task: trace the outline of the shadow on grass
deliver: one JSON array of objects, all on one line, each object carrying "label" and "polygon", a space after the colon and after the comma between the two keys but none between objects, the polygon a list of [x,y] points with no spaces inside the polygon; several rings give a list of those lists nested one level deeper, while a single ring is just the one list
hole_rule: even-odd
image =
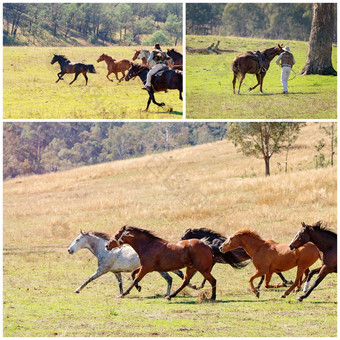
[{"label": "shadow on grass", "polygon": [[311,94],[315,95],[318,93],[316,92],[289,92],[288,94],[278,93],[262,93],[252,94],[252,96],[283,96],[296,95],[300,94],[305,95],[311,95]]}]

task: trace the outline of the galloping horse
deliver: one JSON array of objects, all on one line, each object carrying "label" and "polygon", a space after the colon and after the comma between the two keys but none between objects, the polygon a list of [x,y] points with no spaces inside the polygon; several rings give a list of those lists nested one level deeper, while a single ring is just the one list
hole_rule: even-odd
[{"label": "galloping horse", "polygon": [[313,270],[309,273],[306,284],[307,285],[311,278],[314,274],[319,273],[318,277],[312,285],[305,294],[299,297],[298,300],[301,301],[309,296],[314,289],[329,273],[337,273],[337,234],[331,231],[326,228],[321,226],[321,222],[317,222],[316,224],[312,225],[307,225],[302,221],[302,228],[295,236],[289,245],[291,250],[298,249],[304,245],[308,242],[312,242],[320,250],[322,262],[323,262],[321,267]]},{"label": "galloping horse", "polygon": [[75,73],[75,78],[70,83],[70,85],[75,81],[80,73],[82,73],[85,78],[86,82],[85,86],[86,84],[87,86],[88,78],[86,75],[87,72],[92,73],[96,73],[94,66],[91,64],[86,64],[78,62],[77,63],[73,63],[69,60],[63,55],[54,55],[54,56],[51,62],[52,66],[55,62],[58,62],[62,71],[57,74],[58,75],[58,79],[56,82],[60,81],[58,80],[63,80],[62,76],[65,74],[70,73]]},{"label": "galloping horse", "polygon": [[297,266],[297,271],[296,278],[293,284],[281,297],[284,298],[296,287],[302,284],[301,280],[304,272],[308,276],[309,268],[319,257],[319,252],[316,246],[311,243],[307,243],[300,248],[294,251],[290,250],[289,243],[277,243],[271,240],[267,241],[263,240],[257,233],[247,229],[243,229],[238,231],[227,239],[220,247],[220,251],[223,253],[237,248],[242,247],[252,259],[256,270],[255,274],[250,277],[249,281],[251,289],[258,298],[260,294],[259,291],[254,288],[253,281],[255,278],[265,275],[265,288],[276,288],[284,286],[283,284],[271,285],[269,283],[273,273],[289,270]]},{"label": "galloping horse", "polygon": [[149,61],[149,64],[147,64],[147,62],[151,54],[152,53],[148,50],[144,49],[140,50],[136,50],[136,52],[132,59],[133,61],[137,59],[138,59],[142,60],[142,64],[150,69],[157,64],[156,63],[154,60]]},{"label": "galloping horse", "polygon": [[[92,231],[86,232],[81,230],[79,235],[74,240],[68,249],[69,254],[73,254],[79,250],[85,248],[90,250],[98,259],[98,267],[95,273],[84,283],[75,290],[75,293],[79,293],[88,283],[109,272],[114,273],[119,283],[120,294],[123,294],[123,285],[121,272],[131,272],[140,266],[139,257],[132,247],[126,246],[109,251],[106,250],[105,246],[110,238],[107,234],[100,232]],[[164,272],[160,272],[160,274],[168,283],[167,291],[165,296],[169,295],[171,291],[172,279],[168,273]],[[183,279],[183,273],[180,271],[173,272]],[[139,292],[142,288],[136,284],[136,288]]]},{"label": "galloping horse", "polygon": [[142,61],[142,65],[147,66],[147,60],[145,56],[140,57],[140,54],[142,50],[135,50],[135,53],[133,57],[132,58],[133,62],[134,61],[137,59],[141,59]]},{"label": "galloping horse", "polygon": [[216,279],[211,275],[211,271],[213,264],[213,255],[210,247],[203,242],[197,239],[186,240],[177,242],[170,242],[156,236],[149,231],[131,226],[123,226],[106,245],[106,249],[109,250],[116,247],[120,247],[124,244],[130,244],[139,255],[141,266],[131,274],[136,276],[132,284],[121,296],[122,297],[128,294],[135,285],[148,273],[154,271],[171,271],[186,267],[186,272],[181,285],[176,291],[167,297],[169,300],[180,292],[187,285],[194,274],[198,271],[209,281],[212,287],[212,293],[211,300],[216,300]]},{"label": "galloping horse", "polygon": [[174,49],[168,49],[167,52],[168,55],[173,61],[172,69],[183,70],[183,58],[182,54],[178,52]]},{"label": "galloping horse", "polygon": [[[98,63],[102,61],[105,61],[107,65],[108,73],[106,76],[108,80],[113,81],[113,80],[109,78],[110,73],[114,73],[116,77],[116,78],[120,83],[125,77],[125,72],[126,70],[127,72],[131,65],[131,62],[127,59],[123,59],[118,61],[110,56],[104,53],[97,59]],[[119,71],[123,76],[119,80],[118,75]]]},{"label": "galloping horse", "polygon": [[[223,242],[225,242],[227,238],[215,231],[205,228],[200,228],[198,229],[187,229],[184,233],[181,238],[183,240],[195,238],[202,239],[211,246],[213,252],[214,264],[217,263],[229,264],[231,266],[236,269],[240,269],[245,267],[249,262],[244,263],[244,261],[249,260],[250,256],[246,253],[244,249],[239,248],[229,251],[225,253],[221,253],[219,249]],[[292,284],[292,281],[287,281],[281,273],[277,273],[284,283],[285,284]],[[256,288],[258,290],[261,286],[264,280],[264,274],[261,279]],[[200,287],[196,288],[199,289],[203,288],[205,283],[205,278]]]},{"label": "galloping horse", "polygon": [[240,76],[238,93],[239,95],[240,91],[241,85],[245,77],[246,73],[255,74],[257,79],[257,84],[254,86],[248,89],[248,91],[251,91],[260,85],[260,92],[263,93],[262,88],[264,78],[269,68],[271,60],[277,55],[280,55],[283,51],[283,44],[272,48],[267,49],[261,52],[260,53],[259,57],[262,57],[263,63],[263,67],[261,70],[258,63],[257,58],[254,54],[250,52],[245,54],[241,54],[235,57],[232,63],[231,68],[234,74],[233,81],[233,92],[235,95],[235,91],[236,77]]},{"label": "galloping horse", "polygon": [[[151,102],[159,106],[164,106],[166,103],[157,103],[154,96],[154,92],[164,91],[168,89],[175,89],[179,90],[179,99],[182,100],[182,91],[183,85],[182,78],[183,80],[182,71],[172,70],[164,70],[152,76],[151,85],[152,83],[152,90],[148,91],[149,97],[145,111],[147,111]],[[128,73],[125,78],[126,82],[138,75],[142,81],[145,86],[147,74],[150,71],[145,67],[138,64],[132,63]]]}]

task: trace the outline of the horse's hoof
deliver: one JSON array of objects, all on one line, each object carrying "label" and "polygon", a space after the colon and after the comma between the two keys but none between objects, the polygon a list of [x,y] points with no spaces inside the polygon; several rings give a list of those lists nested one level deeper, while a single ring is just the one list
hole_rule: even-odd
[{"label": "horse's hoof", "polygon": [[257,290],[256,297],[259,298],[260,294],[259,290],[258,292]]},{"label": "horse's hoof", "polygon": [[303,300],[303,298],[300,296],[300,297],[296,299],[300,302],[304,301]]},{"label": "horse's hoof", "polygon": [[281,298],[286,298],[286,295],[284,293],[282,296],[281,294]]},{"label": "horse's hoof", "polygon": [[79,294],[81,292],[78,290],[76,290],[73,292]]},{"label": "horse's hoof", "polygon": [[171,296],[169,295],[165,297],[167,298],[166,299],[170,301],[171,300]]},{"label": "horse's hoof", "polygon": [[248,89],[249,93],[252,89],[250,88]]},{"label": "horse's hoof", "polygon": [[163,107],[164,105],[165,107],[165,102],[164,104],[163,102],[159,105]]},{"label": "horse's hoof", "polygon": [[120,298],[123,298],[124,296],[125,295],[121,294],[116,297]]},{"label": "horse's hoof", "polygon": [[136,286],[136,288],[138,291],[139,293],[141,291],[142,287],[140,286]]}]

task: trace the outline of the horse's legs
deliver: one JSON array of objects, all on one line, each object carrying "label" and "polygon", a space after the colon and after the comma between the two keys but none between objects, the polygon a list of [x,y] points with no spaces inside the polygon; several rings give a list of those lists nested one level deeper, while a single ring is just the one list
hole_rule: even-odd
[{"label": "horse's legs", "polygon": [[[249,88],[248,91],[250,91],[254,90],[257,86],[261,84],[261,76],[260,74],[256,74],[257,82],[258,83],[254,86]],[[262,93],[262,90],[261,91]]]},{"label": "horse's legs", "polygon": [[123,297],[130,293],[131,289],[138,284],[138,283],[149,271],[144,269],[142,265],[140,268],[139,266],[139,271],[136,278],[135,278],[133,282],[127,290],[122,294],[118,297]]},{"label": "horse's legs", "polygon": [[86,84],[87,86],[88,80],[88,76],[87,78],[86,72],[84,72],[82,73],[85,78],[86,82],[85,86]]},{"label": "horse's legs", "polygon": [[306,293],[310,284],[311,279],[315,274],[319,273],[322,267],[318,267],[320,268],[317,268],[309,272],[309,273],[304,286],[303,292]]},{"label": "horse's legs", "polygon": [[265,278],[265,277],[266,276],[262,275],[260,280],[258,284],[255,288],[257,290],[259,290]]},{"label": "horse's legs", "polygon": [[75,76],[74,80],[72,81],[71,81],[69,85],[71,85],[77,78],[79,74],[80,73],[76,73]]},{"label": "horse's legs", "polygon": [[279,272],[280,273],[276,273],[281,279],[282,280],[284,284],[293,284],[293,281],[287,281],[283,275],[283,274]]},{"label": "horse's legs", "polygon": [[235,88],[237,77],[237,75],[234,71],[234,75],[232,83],[233,85],[233,94],[235,94]]},{"label": "horse's legs", "polygon": [[182,95],[182,91],[179,90],[179,99],[183,101]]},{"label": "horse's legs", "polygon": [[87,284],[101,276],[109,271],[109,269],[108,268],[104,268],[98,267],[97,271],[85,282],[73,292],[75,293],[79,293]]},{"label": "horse's legs", "polygon": [[166,296],[170,295],[172,283],[172,277],[166,272],[159,272],[160,275],[166,280],[168,284],[167,291],[165,295]]},{"label": "horse's legs", "polygon": [[123,283],[121,273],[114,273],[118,281],[120,293],[121,295],[123,292]]},{"label": "horse's legs", "polygon": [[125,78],[125,71],[121,71],[122,75],[123,74],[122,78],[119,79],[119,83],[120,82]]},{"label": "horse's legs", "polygon": [[110,70],[106,76],[109,81],[113,82],[113,80],[109,78],[109,76],[112,72]]},{"label": "horse's legs", "polygon": [[269,284],[273,273],[270,273],[265,275],[265,287],[268,288],[274,288],[285,287],[287,286],[283,283],[282,283],[275,285],[271,285]]},{"label": "horse's legs", "polygon": [[258,299],[260,294],[259,291],[255,289],[253,282],[254,279],[263,275],[263,272],[260,272],[258,271],[252,275],[249,279],[249,283],[252,291]]},{"label": "horse's legs", "polygon": [[149,96],[146,109],[143,111],[148,111],[149,106],[151,102],[151,97],[149,93]]},{"label": "horse's legs", "polygon": [[212,287],[212,294],[210,300],[216,300],[216,280],[212,275],[210,271],[208,272],[201,272],[201,273],[207,281],[208,280]]},{"label": "horse's legs", "polygon": [[163,103],[160,103],[156,102],[154,95],[155,94],[151,91],[149,91],[149,96],[151,96],[151,99],[153,103],[159,106],[165,106],[165,103],[161,102]]},{"label": "horse's legs", "polygon": [[[138,267],[138,268],[134,270],[131,274],[133,281],[135,278],[135,276],[138,272],[140,267]],[[138,285],[138,282],[135,286],[138,291],[140,292],[141,290],[141,286]]]},{"label": "horse's legs", "polygon": [[241,78],[239,82],[239,85],[238,94],[240,94],[240,89],[243,81],[245,77],[245,76],[246,75],[241,73]]},{"label": "horse's legs", "polygon": [[312,285],[308,290],[308,291],[298,298],[299,301],[301,301],[309,296],[312,291],[316,288],[325,277],[328,274],[332,272],[332,271],[328,269],[325,265],[323,265],[320,270],[319,274],[317,278]]},{"label": "horse's legs", "polygon": [[290,293],[299,283],[300,279],[307,268],[299,266],[297,268],[297,272],[295,280],[292,286],[285,292],[281,296],[281,298],[285,298],[286,296],[290,294]]},{"label": "horse's legs", "polygon": [[117,80],[119,81],[118,74],[118,72],[114,72]]},{"label": "horse's legs", "polygon": [[170,299],[173,297],[177,295],[189,282],[192,277],[197,271],[198,270],[192,267],[187,267],[185,275],[181,285],[180,286],[175,292],[168,296],[167,295],[167,299],[171,300]]},{"label": "horse's legs", "polygon": [[[181,270],[177,270],[172,272],[174,273],[180,277],[182,280],[184,277],[184,275],[182,271]],[[196,290],[199,289],[194,285],[192,285],[189,281],[188,286],[189,287]]]},{"label": "horse's legs", "polygon": [[262,87],[263,85],[263,80],[266,74],[267,73],[261,73],[260,82],[260,93],[263,93]]},{"label": "horse's legs", "polygon": [[58,75],[58,81],[57,79],[56,84],[59,80],[63,80],[62,76],[66,73],[63,72],[60,72],[56,75]]}]

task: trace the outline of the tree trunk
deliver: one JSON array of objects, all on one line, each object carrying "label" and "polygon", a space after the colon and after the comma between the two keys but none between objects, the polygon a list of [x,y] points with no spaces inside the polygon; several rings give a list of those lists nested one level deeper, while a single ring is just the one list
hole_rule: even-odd
[{"label": "tree trunk", "polygon": [[265,163],[265,172],[266,176],[270,176],[270,157],[266,156],[264,157]]},{"label": "tree trunk", "polygon": [[333,68],[331,59],[332,55],[332,47],[334,24],[334,3],[313,3],[313,14],[312,25],[309,40],[306,63],[301,72],[302,75],[316,74],[325,75],[337,75],[337,72]]}]

